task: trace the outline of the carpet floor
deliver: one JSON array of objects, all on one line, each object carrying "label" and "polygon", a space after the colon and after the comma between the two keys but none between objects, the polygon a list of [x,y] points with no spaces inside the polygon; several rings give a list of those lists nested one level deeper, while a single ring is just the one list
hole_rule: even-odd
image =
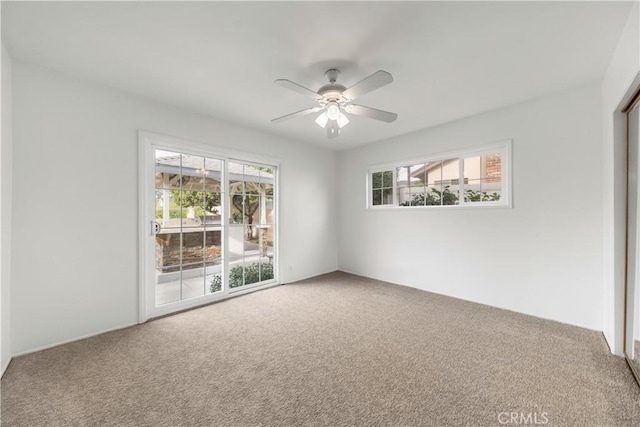
[{"label": "carpet floor", "polygon": [[320,426],[517,425],[640,426],[640,391],[623,360],[610,354],[601,333],[413,289],[337,272],[292,284],[276,287],[139,325],[13,359],[1,383],[2,426]]}]

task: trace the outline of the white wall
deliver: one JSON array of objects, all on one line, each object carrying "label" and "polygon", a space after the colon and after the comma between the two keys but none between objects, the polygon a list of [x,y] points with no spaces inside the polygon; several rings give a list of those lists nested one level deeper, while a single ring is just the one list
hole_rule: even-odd
[{"label": "white wall", "polygon": [[336,154],[323,149],[270,136],[114,90],[74,79],[14,60],[13,77],[14,151],[14,182],[12,322],[13,353],[17,354],[136,322],[138,302],[137,237],[137,130],[142,129],[241,151],[281,158],[281,251],[282,281],[287,282],[335,270],[337,266],[337,246],[335,229]]},{"label": "white wall", "polygon": [[601,120],[603,124],[603,210],[603,331],[611,349],[616,354],[621,355],[623,350],[624,286],[625,194],[626,167],[624,125],[624,118],[616,111],[625,94],[640,71],[640,8],[637,1],[633,7],[602,83],[603,112]]},{"label": "white wall", "polygon": [[1,50],[1,133],[0,156],[0,375],[3,374],[10,361],[12,352],[10,329],[10,293],[11,271],[11,232],[12,188],[12,61],[3,44]]},{"label": "white wall", "polygon": [[[358,274],[597,330],[602,328],[602,231],[601,94],[598,84],[484,114],[345,152],[339,158],[339,222],[340,226],[339,249],[340,268]],[[493,208],[410,210],[366,210],[365,205],[365,176],[368,165],[455,150],[503,139],[513,139],[513,208]]]}]

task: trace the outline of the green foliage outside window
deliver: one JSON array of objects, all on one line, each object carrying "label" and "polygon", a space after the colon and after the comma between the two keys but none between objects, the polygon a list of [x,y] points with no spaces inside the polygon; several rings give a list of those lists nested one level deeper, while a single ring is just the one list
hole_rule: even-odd
[{"label": "green foliage outside window", "polygon": [[[180,206],[180,190],[170,190],[171,196],[169,206],[170,218],[186,218],[190,208],[193,209],[196,217],[204,217],[206,212],[210,213],[220,206],[220,197],[219,193],[208,193],[193,191],[182,191],[182,206]],[[161,218],[163,214],[162,198],[156,198],[156,218]]]},{"label": "green foliage outside window", "polygon": [[500,200],[500,194],[496,193],[489,194],[486,192],[482,192],[471,190],[467,190],[465,193],[465,201],[475,202],[482,201],[496,201]]},{"label": "green foliage outside window", "polygon": [[[401,203],[400,206],[409,206],[452,205],[458,204],[458,194],[450,191],[450,186],[445,186],[442,191],[432,188],[430,193],[425,194],[421,193],[413,195],[411,200]],[[465,193],[465,201],[473,202],[488,201],[496,201],[500,200],[500,194],[495,192],[491,194],[472,190],[467,190]]]},{"label": "green foliage outside window", "polygon": [[[274,278],[273,264],[269,262],[262,263],[254,263],[245,267],[241,266],[237,266],[232,268],[229,273],[229,287],[234,288],[263,281],[269,280]],[[216,274],[212,279],[210,285],[210,290],[212,293],[220,291],[222,288],[222,274]]]},{"label": "green foliage outside window", "polygon": [[389,188],[393,187],[393,171],[385,171],[383,172],[377,172],[372,174],[372,189],[376,189]]}]

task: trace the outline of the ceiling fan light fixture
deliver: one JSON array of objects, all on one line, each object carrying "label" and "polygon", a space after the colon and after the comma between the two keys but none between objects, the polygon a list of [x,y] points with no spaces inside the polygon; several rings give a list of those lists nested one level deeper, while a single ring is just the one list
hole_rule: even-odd
[{"label": "ceiling fan light fixture", "polygon": [[341,111],[339,105],[334,101],[330,101],[328,105],[326,111],[327,116],[329,120],[337,120],[340,115],[341,115]]},{"label": "ceiling fan light fixture", "polygon": [[349,123],[349,120],[347,116],[341,112],[336,120],[339,127],[340,128],[344,127],[345,126]]},{"label": "ceiling fan light fixture", "polygon": [[319,115],[315,121],[320,127],[325,128],[327,123],[329,119],[326,112],[323,112],[323,113]]}]

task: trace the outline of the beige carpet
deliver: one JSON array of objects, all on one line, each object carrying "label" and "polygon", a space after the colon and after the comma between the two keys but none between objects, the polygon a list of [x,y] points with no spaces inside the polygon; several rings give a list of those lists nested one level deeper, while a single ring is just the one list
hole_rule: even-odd
[{"label": "beige carpet", "polygon": [[15,359],[2,380],[2,426],[190,426],[415,425],[517,425],[508,413],[514,413],[521,426],[548,421],[547,425],[640,425],[639,390],[622,358],[611,356],[600,333],[342,273],[335,273],[271,289]]}]

